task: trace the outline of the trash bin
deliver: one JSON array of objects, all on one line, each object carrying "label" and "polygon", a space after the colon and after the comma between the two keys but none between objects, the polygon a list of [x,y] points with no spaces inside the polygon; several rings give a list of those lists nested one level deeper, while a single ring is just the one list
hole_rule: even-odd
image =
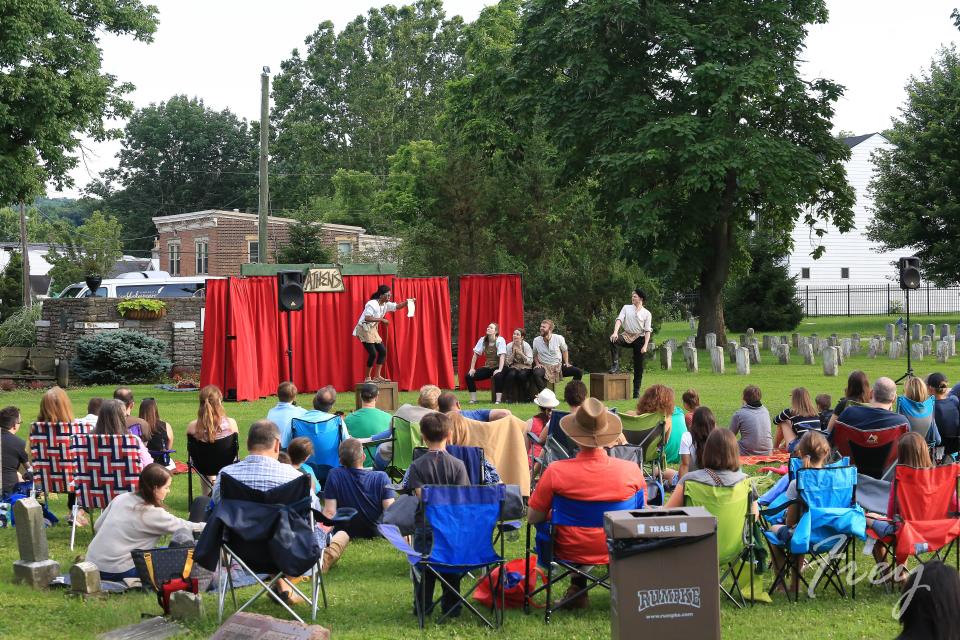
[{"label": "trash bin", "polygon": [[611,607],[611,636],[614,640],[634,638],[673,637],[699,639],[720,638],[718,554],[716,535],[716,518],[703,507],[682,507],[674,509],[651,509],[608,512],[604,517],[604,525],[610,553]]}]

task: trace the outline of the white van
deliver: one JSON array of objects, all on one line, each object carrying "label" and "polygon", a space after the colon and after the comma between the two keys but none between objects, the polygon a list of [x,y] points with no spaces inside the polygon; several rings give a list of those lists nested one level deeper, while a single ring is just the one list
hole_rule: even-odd
[{"label": "white van", "polygon": [[125,273],[116,278],[103,280],[95,293],[91,293],[85,283],[75,283],[65,288],[57,297],[62,298],[102,297],[113,298],[140,297],[170,298],[187,297],[204,297],[207,280],[220,278],[207,276],[171,277],[166,271],[141,271]]}]

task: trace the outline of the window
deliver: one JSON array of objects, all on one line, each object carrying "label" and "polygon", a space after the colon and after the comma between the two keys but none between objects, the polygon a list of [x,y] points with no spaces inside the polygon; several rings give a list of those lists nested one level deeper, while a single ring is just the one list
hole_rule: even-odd
[{"label": "window", "polygon": [[809,279],[810,277],[810,268],[801,268],[801,278],[804,279]]},{"label": "window", "polygon": [[209,269],[208,239],[205,239],[195,241],[196,271],[197,274],[207,274]]},{"label": "window", "polygon": [[337,241],[337,249],[338,255],[341,259],[345,258],[349,258],[352,254],[353,248],[353,243],[348,240],[343,241]]},{"label": "window", "polygon": [[841,276],[840,274],[841,279],[849,279],[850,275],[849,272],[849,268],[841,268]]},{"label": "window", "polygon": [[200,282],[184,282],[182,283],[165,284],[160,291],[158,297],[163,298],[172,298],[197,297],[197,292],[204,289],[206,283]]},{"label": "window", "polygon": [[125,298],[126,297],[153,297],[157,296],[161,289],[161,284],[153,284],[151,285],[140,285],[118,286],[116,288],[117,297]]},{"label": "window", "polygon": [[177,276],[181,274],[180,251],[180,241],[168,243],[168,272],[173,276]]},{"label": "window", "polygon": [[248,241],[248,263],[259,263],[259,241]]}]

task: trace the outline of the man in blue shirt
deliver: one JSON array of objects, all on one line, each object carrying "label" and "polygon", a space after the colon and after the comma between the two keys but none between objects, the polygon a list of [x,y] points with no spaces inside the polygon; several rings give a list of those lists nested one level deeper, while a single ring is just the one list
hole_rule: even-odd
[{"label": "man in blue shirt", "polygon": [[349,438],[340,445],[338,454],[341,466],[332,470],[328,476],[324,489],[324,499],[323,514],[332,519],[339,507],[351,507],[357,509],[358,513],[346,528],[347,533],[352,537],[372,538],[378,536],[376,525],[381,520],[383,512],[393,503],[396,496],[395,492],[389,488],[390,480],[386,473],[363,468],[364,456],[363,446],[357,438]]},{"label": "man in blue shirt", "polygon": [[511,411],[507,409],[484,409],[462,410],[458,398],[451,392],[443,392],[438,399],[438,406],[439,412],[446,414],[457,412],[464,417],[470,419],[482,422],[491,422],[512,415]]},{"label": "man in blue shirt", "polygon": [[897,396],[897,388],[893,380],[887,377],[881,377],[875,380],[872,391],[872,401],[866,405],[849,405],[838,417],[838,421],[856,429],[863,431],[879,430],[898,426],[909,423],[904,416],[891,410]]},{"label": "man in blue shirt", "polygon": [[339,422],[341,434],[341,441],[350,437],[343,418],[331,412],[336,402],[337,392],[331,384],[318,390],[313,399],[313,410],[304,412],[303,414],[297,417],[304,422],[317,423],[325,422],[332,419],[336,418]]},{"label": "man in blue shirt", "polygon": [[296,405],[295,401],[299,392],[292,382],[285,381],[279,385],[277,393],[279,403],[268,411],[267,419],[277,425],[281,439],[280,445],[282,450],[286,450],[292,437],[291,422],[293,418],[299,417],[306,413],[305,409]]}]

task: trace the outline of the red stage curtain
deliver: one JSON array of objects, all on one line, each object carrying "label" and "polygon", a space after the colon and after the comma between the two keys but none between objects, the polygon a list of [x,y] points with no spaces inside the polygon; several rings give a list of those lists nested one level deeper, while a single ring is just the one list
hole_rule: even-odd
[{"label": "red stage curtain", "polygon": [[236,336],[235,359],[236,387],[236,400],[251,400],[275,394],[280,380],[282,357],[278,324],[277,279],[269,277],[234,279],[231,286],[230,311],[230,326]]},{"label": "red stage curtain", "polygon": [[453,388],[455,383],[452,358],[452,335],[448,279],[444,277],[424,277],[420,278],[394,278],[394,298],[398,301],[416,297],[416,313],[414,318],[408,318],[405,308],[393,315],[391,326],[392,336],[387,361],[390,369],[401,390],[417,390],[425,384],[433,384],[446,389]]},{"label": "red stage curtain", "polygon": [[[218,386],[224,394],[227,386],[224,381],[224,370],[228,367],[227,360],[229,353],[226,347],[227,326],[226,325],[229,279],[219,280],[207,281],[205,304],[203,334],[203,344],[200,383],[202,387],[212,384]],[[234,383],[235,377],[227,381],[231,387]]]},{"label": "red stage curtain", "polygon": [[[500,327],[501,335],[509,344],[514,329],[524,325],[522,285],[520,274],[495,274],[493,275],[466,275],[460,277],[459,302],[458,358],[457,368],[461,389],[466,389],[466,376],[469,370],[473,349],[478,339],[485,335],[487,325],[495,321]],[[489,389],[489,381],[480,381],[477,387]],[[478,367],[482,366],[483,358],[478,358]]]}]

